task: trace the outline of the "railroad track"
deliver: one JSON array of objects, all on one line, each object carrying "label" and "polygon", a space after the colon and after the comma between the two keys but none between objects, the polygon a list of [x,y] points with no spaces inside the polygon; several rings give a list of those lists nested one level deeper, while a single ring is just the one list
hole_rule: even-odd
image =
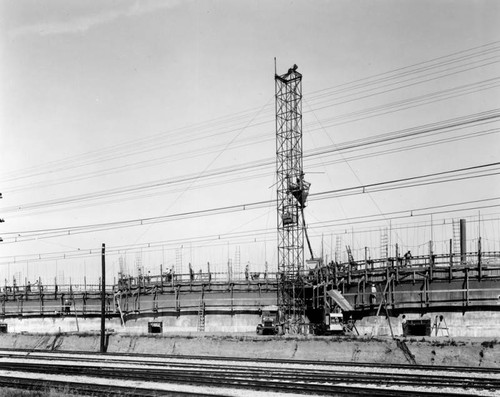
[{"label": "railroad track", "polygon": [[[17,387],[30,388],[57,382],[81,393],[82,384],[92,385],[94,395],[198,395],[239,395],[243,392],[252,390],[251,395],[273,392],[300,395],[336,395],[403,396],[428,395],[455,396],[465,394],[481,396],[496,395],[500,392],[500,370],[479,368],[441,367],[322,362],[285,360],[218,358],[202,356],[182,356],[114,354],[65,353],[1,350],[0,355],[0,378],[5,385],[9,377],[17,382]],[[25,379],[43,375],[34,386],[19,382],[21,372]],[[105,384],[99,384],[96,379],[104,380]],[[130,385],[122,386],[126,380]]]}]

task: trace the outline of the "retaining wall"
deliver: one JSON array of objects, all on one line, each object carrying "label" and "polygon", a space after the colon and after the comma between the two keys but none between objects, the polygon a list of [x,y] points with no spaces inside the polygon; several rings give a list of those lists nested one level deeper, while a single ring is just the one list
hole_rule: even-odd
[{"label": "retaining wall", "polygon": [[[479,312],[458,312],[428,313],[421,315],[414,313],[405,314],[406,320],[427,319],[431,322],[431,336],[435,337],[466,338],[500,338],[500,312]],[[0,323],[6,324],[9,333],[33,332],[34,331],[46,333],[91,332],[100,330],[100,317],[75,318],[74,314],[54,316],[33,317],[25,316],[0,318]],[[118,316],[106,318],[106,328],[113,329],[115,333],[134,334],[143,334],[148,332],[148,323],[153,321],[162,323],[164,333],[171,333],[196,332],[198,328],[198,314],[186,314],[182,312],[165,315],[159,313],[155,316],[140,314],[128,318],[123,327]],[[254,313],[246,313],[206,314],[205,319],[205,332],[224,332],[229,334],[237,332],[255,333],[256,327],[260,320],[259,314],[256,310]],[[386,316],[377,316],[365,317],[355,322],[356,328],[360,336],[371,337],[377,336],[388,337],[393,335],[397,337],[403,336],[403,315],[396,317],[390,317],[390,324]]]},{"label": "retaining wall", "polygon": [[[333,337],[293,336],[269,337],[248,335],[196,334],[174,335],[128,335],[115,333],[108,336],[107,353],[129,353],[183,355],[197,355],[225,357],[275,358],[343,362],[364,362],[408,364],[409,362],[395,341],[390,338],[355,338]],[[410,339],[405,341],[417,364],[434,365],[453,365],[475,367],[493,367],[500,368],[500,342],[496,340],[487,340],[481,339],[467,340],[442,338],[430,339]],[[55,334],[51,335],[29,334],[1,334],[0,339],[0,348],[11,348],[35,350],[99,352],[100,336],[96,334]]]}]

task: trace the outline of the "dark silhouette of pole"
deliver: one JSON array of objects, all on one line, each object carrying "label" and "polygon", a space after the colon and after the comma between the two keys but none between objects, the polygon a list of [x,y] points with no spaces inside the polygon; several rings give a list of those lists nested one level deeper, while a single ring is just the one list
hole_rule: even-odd
[{"label": "dark silhouette of pole", "polygon": [[105,352],[105,305],[106,293],[105,288],[106,284],[105,275],[105,245],[103,242],[102,247],[102,256],[101,254],[102,261],[102,265],[101,288],[101,329],[100,348],[100,352],[103,353]]}]

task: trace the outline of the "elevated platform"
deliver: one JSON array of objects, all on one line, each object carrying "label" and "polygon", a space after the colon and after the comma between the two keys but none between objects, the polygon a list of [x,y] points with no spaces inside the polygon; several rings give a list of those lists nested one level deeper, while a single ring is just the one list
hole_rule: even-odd
[{"label": "elevated platform", "polygon": [[383,302],[383,309],[387,308],[396,313],[400,312],[455,311],[480,310],[500,310],[500,252],[484,253],[467,253],[467,260],[456,263],[456,255],[432,255],[414,258],[410,261],[405,261],[401,258],[390,258],[384,262],[369,261],[358,263],[331,263],[308,273],[305,277],[310,305],[314,307],[320,305],[323,298],[331,290],[338,290],[352,307],[353,314],[366,315],[372,312]]},{"label": "elevated platform", "polygon": [[[466,261],[458,261],[454,255],[432,255],[415,258],[409,261],[392,257],[383,262],[330,263],[301,274],[304,283],[307,312],[314,316],[310,321],[321,321],[326,306],[331,309],[338,305],[347,317],[358,319],[378,315],[412,319],[427,318],[433,320],[440,315],[465,331],[455,330],[455,335],[460,336],[469,333],[481,337],[481,324],[488,324],[489,319],[498,319],[492,313],[500,313],[500,252],[490,253],[468,253]],[[225,330],[229,332],[254,332],[261,310],[265,306],[277,304],[278,279],[276,274],[261,276],[252,275],[242,280],[213,280],[210,274],[169,276],[169,275],[122,279],[116,285],[106,287],[106,317],[126,327],[133,323],[146,324],[160,318],[170,329],[182,331]],[[22,320],[25,325],[28,319],[52,319],[66,324],[83,320],[97,319],[101,313],[101,298],[99,285],[45,285],[25,286],[4,286],[0,292],[0,323],[12,319]],[[473,318],[474,323],[469,323],[465,318]],[[478,313],[467,317],[467,313]]]},{"label": "elevated platform", "polygon": [[[116,285],[107,287],[105,308],[107,317],[120,319],[124,322],[147,317],[164,317],[199,316],[201,311],[203,316],[248,314],[254,316],[258,316],[262,307],[276,304],[277,296],[277,280],[272,278],[213,282],[208,278],[162,280],[160,276],[122,280]],[[101,316],[101,294],[99,286],[66,285],[55,285],[45,286],[38,285],[34,286],[3,287],[0,296],[0,318],[20,317],[24,318],[53,317],[95,318]]]}]

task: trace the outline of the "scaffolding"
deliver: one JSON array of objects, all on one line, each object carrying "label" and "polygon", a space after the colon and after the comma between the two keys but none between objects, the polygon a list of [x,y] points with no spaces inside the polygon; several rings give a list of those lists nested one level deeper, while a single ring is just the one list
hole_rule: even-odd
[{"label": "scaffolding", "polygon": [[302,77],[295,64],[286,74],[280,75],[275,74],[276,137],[277,204],[278,256],[278,304],[280,312],[280,322],[283,327],[283,331],[287,333],[300,333],[304,331],[305,317],[304,286],[301,275],[304,267],[304,245],[305,225],[303,217],[303,211],[310,185],[303,178],[302,119]]}]

